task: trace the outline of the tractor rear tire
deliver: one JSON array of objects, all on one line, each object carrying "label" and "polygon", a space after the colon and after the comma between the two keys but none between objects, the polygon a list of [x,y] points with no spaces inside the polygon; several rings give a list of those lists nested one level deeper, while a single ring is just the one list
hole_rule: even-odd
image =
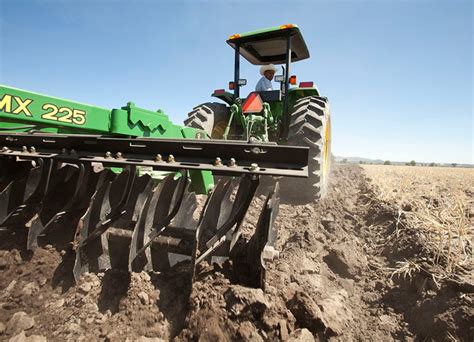
[{"label": "tractor rear tire", "polygon": [[297,100],[290,114],[290,121],[288,137],[288,145],[309,147],[309,158],[308,162],[309,174],[309,178],[305,179],[287,178],[282,180],[281,194],[283,199],[296,204],[308,203],[325,196],[328,188],[328,182],[331,165],[331,134],[330,111],[328,100],[324,97],[310,96]]},{"label": "tractor rear tire", "polygon": [[211,139],[222,139],[229,119],[229,107],[223,104],[217,103],[205,103],[195,107],[188,115],[188,118],[184,122],[185,126],[205,131]]}]

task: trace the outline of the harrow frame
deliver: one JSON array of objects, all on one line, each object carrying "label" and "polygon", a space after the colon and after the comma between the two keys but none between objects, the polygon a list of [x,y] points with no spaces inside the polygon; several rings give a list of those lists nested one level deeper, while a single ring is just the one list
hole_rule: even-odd
[{"label": "harrow frame", "polygon": [[[240,227],[259,185],[261,175],[308,177],[308,149],[272,144],[254,144],[230,141],[185,140],[115,137],[94,135],[0,132],[0,227],[29,226],[27,248],[33,250],[42,244],[57,240],[60,249],[68,239],[73,241],[76,257],[73,273],[77,280],[83,272],[95,272],[116,268],[132,271],[164,271],[173,267],[172,255],[180,255],[189,260],[191,269],[190,274],[194,277],[197,263],[242,255],[236,248],[241,235]],[[278,209],[278,183],[268,196],[253,238],[246,243],[244,255],[236,263],[246,262],[253,279],[251,286],[264,286],[265,259],[271,256],[276,233],[273,225]],[[195,170],[211,170],[214,174],[230,176],[219,180],[211,190],[197,220],[193,217],[197,204],[189,174]],[[138,175],[140,166],[166,172],[164,178],[159,182],[148,174]],[[61,203],[53,207],[48,203],[49,199],[63,197]],[[109,167],[119,167],[123,171],[117,176]],[[126,256],[123,252],[123,248],[130,248]],[[240,181],[232,178],[239,175]]]}]

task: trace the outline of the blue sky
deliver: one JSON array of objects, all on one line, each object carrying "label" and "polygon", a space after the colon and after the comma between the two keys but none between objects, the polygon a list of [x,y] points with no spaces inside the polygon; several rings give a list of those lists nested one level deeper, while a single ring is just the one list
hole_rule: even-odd
[{"label": "blue sky", "polygon": [[[212,89],[224,88],[233,75],[233,51],[224,41],[232,34],[287,23],[299,24],[311,54],[311,59],[293,64],[293,72],[300,81],[315,81],[323,95],[330,98],[333,118],[333,152],[339,156],[357,156],[395,160],[474,163],[473,80],[473,1],[450,0],[446,1],[268,1],[144,1],[0,0],[0,83],[51,95],[111,108],[120,107],[130,100],[147,109],[163,109],[176,124],[182,122],[193,106],[210,100]],[[243,61],[243,76],[248,79],[248,85],[241,91],[246,94],[253,88],[259,77],[257,68]]]}]

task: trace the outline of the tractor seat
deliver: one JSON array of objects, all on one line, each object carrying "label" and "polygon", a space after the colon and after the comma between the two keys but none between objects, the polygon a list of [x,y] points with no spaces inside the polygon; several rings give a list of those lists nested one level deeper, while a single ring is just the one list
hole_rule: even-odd
[{"label": "tractor seat", "polygon": [[270,91],[263,91],[257,92],[260,96],[264,102],[272,102],[281,101],[282,95],[280,90],[272,90]]}]

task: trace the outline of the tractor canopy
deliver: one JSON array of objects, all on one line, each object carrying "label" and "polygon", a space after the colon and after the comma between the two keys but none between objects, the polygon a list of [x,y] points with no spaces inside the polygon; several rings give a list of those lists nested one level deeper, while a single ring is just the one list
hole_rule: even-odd
[{"label": "tractor canopy", "polygon": [[291,63],[309,58],[310,55],[305,42],[297,25],[291,24],[279,26],[238,34],[234,34],[228,38],[227,43],[235,49],[238,44],[239,52],[246,60],[255,65],[276,64],[284,64],[286,61],[287,47],[287,37],[291,36]]}]

